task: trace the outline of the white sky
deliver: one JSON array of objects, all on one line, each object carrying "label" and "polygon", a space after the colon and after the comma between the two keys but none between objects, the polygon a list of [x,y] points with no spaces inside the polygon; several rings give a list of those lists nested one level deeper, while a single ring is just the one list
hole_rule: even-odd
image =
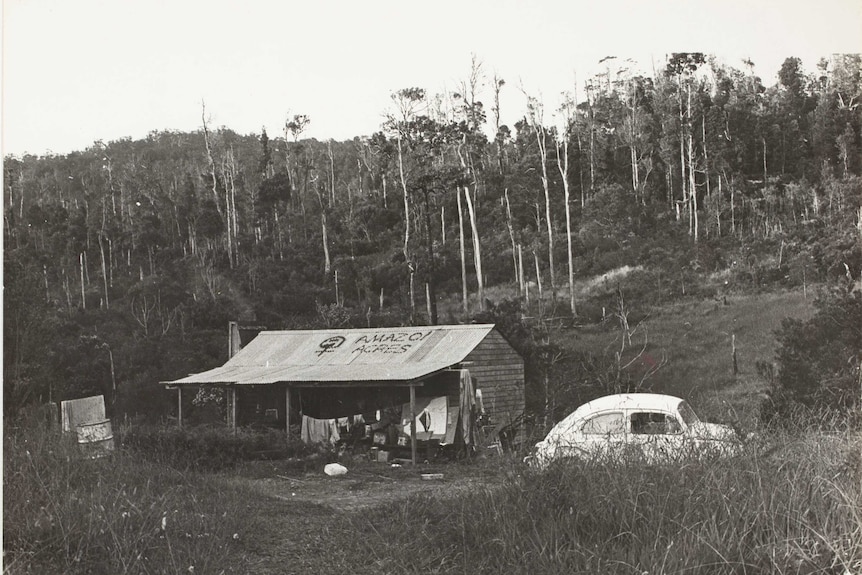
[{"label": "white sky", "polygon": [[[489,77],[495,72],[504,79],[503,121],[511,124],[525,112],[520,86],[543,99],[547,117],[556,107],[559,94],[602,70],[597,60],[610,55],[639,60],[645,73],[662,66],[664,55],[674,51],[704,51],[740,69],[742,58],[750,56],[765,84],[771,85],[783,59],[798,56],[811,71],[820,57],[836,52],[862,52],[862,1],[853,0],[434,0],[421,3],[407,0],[243,0],[3,0],[2,154],[61,152],[84,149],[98,139],[141,138],[154,129],[197,130],[201,125],[201,100],[205,101],[212,127],[225,126],[245,135],[266,128],[271,137],[279,136],[289,115],[303,113],[312,118],[307,137],[345,139],[378,131],[392,91],[417,85],[433,93],[455,88],[468,74],[473,53],[482,61]],[[489,91],[482,100],[490,110]]]}]

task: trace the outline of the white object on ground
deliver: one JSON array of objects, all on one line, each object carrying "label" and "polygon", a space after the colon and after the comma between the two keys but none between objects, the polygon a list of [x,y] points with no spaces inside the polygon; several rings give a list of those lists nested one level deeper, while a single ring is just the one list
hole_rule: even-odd
[{"label": "white object on ground", "polygon": [[340,464],[336,463],[326,464],[324,468],[324,473],[330,476],[339,476],[343,475],[347,473],[347,468]]}]

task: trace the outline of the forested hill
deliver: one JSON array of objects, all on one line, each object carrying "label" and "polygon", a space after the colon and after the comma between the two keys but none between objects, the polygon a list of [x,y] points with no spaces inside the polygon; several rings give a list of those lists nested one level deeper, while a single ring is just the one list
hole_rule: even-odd
[{"label": "forested hill", "polygon": [[744,290],[860,278],[857,220],[862,193],[859,103],[862,99],[862,58],[857,55],[824,59],[815,75],[804,75],[799,59],[787,58],[774,85],[767,86],[749,70],[724,67],[698,53],[674,54],[656,77],[633,76],[622,69],[588,81],[585,100],[569,99],[560,111],[547,109],[535,97],[514,126],[500,125],[499,93],[515,87],[474,74],[460,94],[431,95],[418,88],[401,89],[380,107],[391,111],[378,134],[342,142],[304,138],[310,117],[288,117],[283,134],[242,135],[206,124],[194,133],[152,132],[146,139],[103,142],[67,155],[6,157],[4,167],[4,403],[8,411],[29,402],[105,392],[114,405],[162,413],[156,382],[219,365],[225,358],[227,321],[277,328],[470,321],[488,303],[519,297],[531,316],[551,315],[585,323],[600,317],[603,294],[568,288],[626,265],[635,270],[625,288],[654,302],[728,289]]}]

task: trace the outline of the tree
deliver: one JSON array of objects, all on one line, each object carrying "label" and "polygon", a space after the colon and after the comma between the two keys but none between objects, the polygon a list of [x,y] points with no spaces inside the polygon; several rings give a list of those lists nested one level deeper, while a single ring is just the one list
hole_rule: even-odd
[{"label": "tree", "polygon": [[414,278],[415,270],[410,251],[411,219],[412,219],[409,198],[407,173],[405,169],[405,156],[412,134],[411,130],[415,127],[415,121],[420,112],[424,111],[426,106],[424,89],[412,87],[399,90],[390,96],[396,109],[388,115],[385,124],[386,128],[394,135],[396,142],[399,180],[402,188],[404,209],[404,239],[402,252],[410,277],[410,299],[412,315],[415,315],[415,293]]},{"label": "tree", "polygon": [[563,184],[564,194],[566,225],[567,253],[568,281],[569,285],[570,309],[573,316],[577,316],[574,287],[574,274],[572,240],[572,232],[570,197],[569,168],[569,144],[575,123],[574,115],[576,110],[576,105],[573,99],[567,95],[560,110],[563,123],[563,129],[560,136],[556,141],[556,150],[557,164]]},{"label": "tree", "polygon": [[462,168],[473,186],[472,195],[468,184],[462,186],[468,211],[472,237],[474,266],[476,271],[477,287],[477,297],[480,311],[485,309],[484,285],[485,281],[482,265],[482,251],[478,226],[477,207],[480,184],[476,158],[481,157],[485,142],[481,129],[486,119],[482,102],[478,100],[478,91],[482,76],[482,63],[473,55],[469,77],[462,84],[462,94],[455,94],[455,99],[461,99],[463,103],[461,109],[462,119],[456,131],[461,133],[461,139],[457,146],[457,154]]},{"label": "tree", "polygon": [[545,203],[545,217],[547,229],[549,270],[552,298],[555,302],[556,296],[555,268],[554,259],[554,241],[553,224],[551,214],[551,205],[549,181],[547,169],[548,156],[547,149],[547,131],[543,123],[543,104],[535,98],[528,97],[528,122],[534,133],[540,158],[541,180]]},{"label": "tree", "polygon": [[689,235],[693,236],[694,241],[698,242],[699,230],[697,193],[695,177],[695,167],[693,135],[692,87],[695,73],[705,61],[703,53],[674,53],[670,56],[666,69],[666,74],[671,77],[675,77],[677,81],[677,92],[679,115],[680,137],[679,135],[681,180],[683,184],[685,202],[687,203],[689,216]]}]

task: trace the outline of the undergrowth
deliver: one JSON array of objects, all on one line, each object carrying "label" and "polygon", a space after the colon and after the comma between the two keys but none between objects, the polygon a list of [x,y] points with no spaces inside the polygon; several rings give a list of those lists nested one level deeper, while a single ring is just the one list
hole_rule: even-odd
[{"label": "undergrowth", "polygon": [[230,469],[245,461],[267,458],[303,457],[316,453],[318,448],[306,444],[293,435],[290,439],[280,430],[249,430],[240,428],[233,430],[223,426],[203,426],[191,428],[181,428],[173,426],[139,425],[119,429],[117,435],[125,451],[147,460],[166,465],[176,469],[188,469],[204,471],[217,471]]},{"label": "undergrowth", "polygon": [[862,500],[859,453],[862,439],[818,432],[801,435],[773,435],[753,444],[745,455],[726,461],[692,463],[678,467],[644,466],[612,467],[595,464],[559,464],[542,473],[525,469],[499,487],[488,488],[451,500],[416,496],[395,509],[378,510],[370,520],[373,526],[366,549],[385,570],[407,573],[831,573],[843,574],[862,572]]},{"label": "undergrowth", "polygon": [[95,459],[83,458],[74,437],[64,437],[39,425],[26,424],[15,429],[8,426],[4,429],[3,508],[3,564],[5,574],[78,573],[114,575],[130,573],[232,573],[228,559],[240,551],[243,539],[252,537],[259,529],[255,499],[243,488],[229,485],[215,476],[180,470],[142,457],[136,452],[118,448],[112,456]]}]

